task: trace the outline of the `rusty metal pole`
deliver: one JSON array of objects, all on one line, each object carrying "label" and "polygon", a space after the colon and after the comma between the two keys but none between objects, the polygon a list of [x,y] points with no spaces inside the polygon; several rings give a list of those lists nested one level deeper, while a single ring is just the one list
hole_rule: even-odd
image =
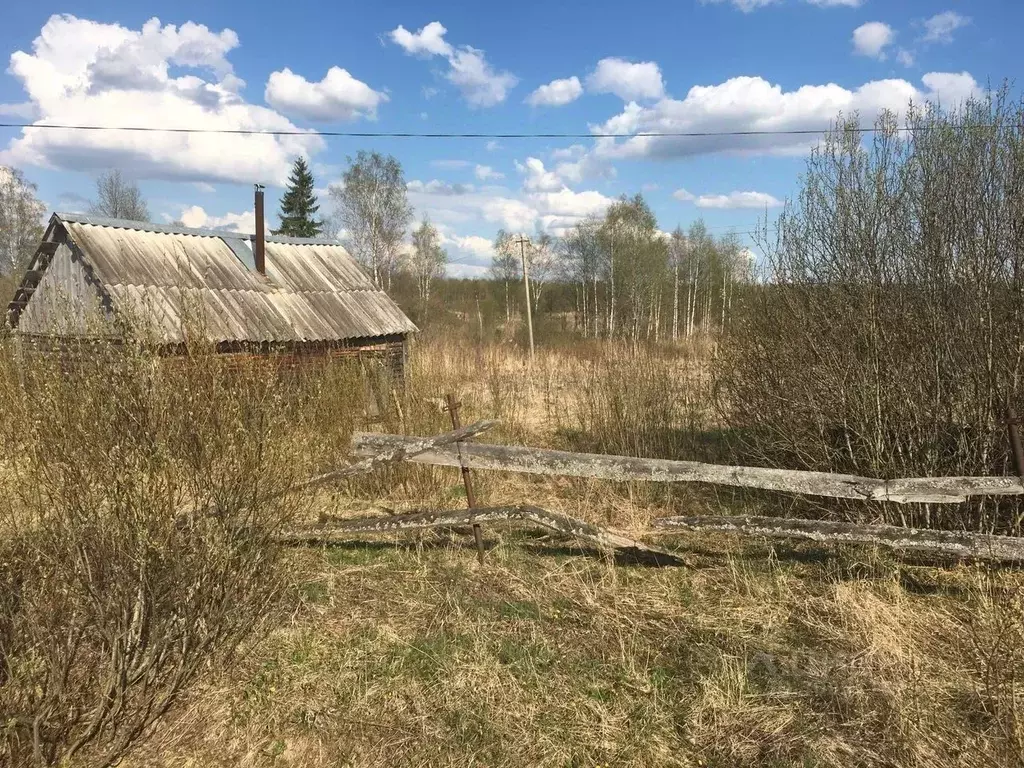
[{"label": "rusty metal pole", "polygon": [[[461,450],[461,442],[454,443],[458,454],[461,471],[467,498],[467,506],[471,509],[476,508],[476,503],[471,474]],[[456,430],[461,428],[461,420],[458,413],[461,404],[456,401],[454,394],[449,393],[446,397],[448,409],[453,427]],[[484,565],[484,551],[481,526],[474,522],[473,530],[479,564]]]},{"label": "rusty metal pole", "polygon": [[1018,427],[1020,422],[1015,410],[1007,398],[1006,409],[1006,419],[1011,447],[1018,476],[1024,479],[1024,452]]}]

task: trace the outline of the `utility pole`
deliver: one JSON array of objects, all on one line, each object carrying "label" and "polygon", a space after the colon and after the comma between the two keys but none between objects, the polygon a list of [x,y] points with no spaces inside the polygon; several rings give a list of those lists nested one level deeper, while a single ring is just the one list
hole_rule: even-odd
[{"label": "utility pole", "polygon": [[531,366],[534,361],[534,340],[532,320],[532,313],[529,282],[527,261],[525,257],[525,244],[530,241],[521,234],[517,242],[520,246],[522,263],[524,285],[526,301],[526,306]]}]

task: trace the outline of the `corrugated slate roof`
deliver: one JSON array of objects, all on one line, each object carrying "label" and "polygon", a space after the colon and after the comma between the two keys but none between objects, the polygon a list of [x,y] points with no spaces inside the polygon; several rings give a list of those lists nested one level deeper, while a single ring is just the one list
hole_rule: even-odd
[{"label": "corrugated slate roof", "polygon": [[57,212],[53,218],[62,225],[112,300],[115,310],[131,311],[152,324],[168,343],[182,341],[182,327],[187,318],[200,316],[212,341],[225,342],[324,342],[416,332],[416,327],[383,291],[377,291],[340,242],[268,236],[266,240],[266,277],[254,271],[251,236],[209,230],[177,228]]}]

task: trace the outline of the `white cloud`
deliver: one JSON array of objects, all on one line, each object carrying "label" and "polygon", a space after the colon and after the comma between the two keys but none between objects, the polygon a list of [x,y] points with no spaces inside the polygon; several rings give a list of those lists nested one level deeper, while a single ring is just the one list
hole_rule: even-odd
[{"label": "white cloud", "polygon": [[486,144],[486,150],[490,152],[495,151],[503,147],[498,141],[494,140],[489,140]]},{"label": "white cloud", "polygon": [[429,23],[415,33],[410,32],[400,25],[389,33],[390,39],[404,49],[407,53],[415,55],[432,55],[451,56],[452,48],[444,39],[447,29],[439,22],[435,21]]},{"label": "white cloud", "polygon": [[10,58],[9,72],[22,84],[40,122],[65,124],[124,125],[156,128],[182,126],[210,129],[298,131],[298,136],[151,133],[106,131],[25,130],[0,153],[0,163],[89,171],[126,167],[139,178],[282,183],[296,154],[308,156],[324,147],[322,138],[302,134],[294,124],[274,110],[248,103],[239,95],[244,83],[234,75],[226,55],[240,43],[231,29],[216,32],[190,21],[179,27],[151,19],[138,29],[90,21],[67,15],[51,15],[28,52],[16,51]]},{"label": "white cloud", "polygon": [[[177,218],[187,227],[193,228],[216,229],[247,234],[255,233],[255,214],[253,210],[239,213],[228,213],[218,216],[208,214],[201,206],[193,205],[182,210]],[[265,231],[270,232],[269,222],[265,222]]]},{"label": "white cloud", "polygon": [[478,179],[482,181],[496,180],[500,180],[505,178],[504,174],[494,170],[492,167],[484,165],[477,165],[475,169],[475,174]]},{"label": "white cloud", "polygon": [[437,55],[448,59],[449,69],[444,78],[459,88],[466,102],[472,107],[491,107],[506,100],[508,91],[518,83],[518,78],[508,72],[496,72],[486,60],[483,51],[467,45],[455,48],[443,39],[447,29],[437,21],[428,24],[413,34],[400,25],[388,34],[391,40],[412,55]]},{"label": "white cloud", "polygon": [[945,43],[952,43],[954,32],[970,23],[970,18],[953,11],[945,11],[931,17],[924,22],[925,33],[922,39],[926,42]]},{"label": "white cloud", "polygon": [[659,67],[655,62],[646,62],[634,63],[617,57],[609,57],[599,61],[596,68],[587,79],[587,89],[596,93],[612,93],[625,101],[658,99],[664,95],[664,85]]},{"label": "white cloud", "polygon": [[782,205],[782,201],[767,193],[752,191],[735,191],[728,194],[707,194],[696,196],[684,189],[680,189],[673,192],[673,197],[680,201],[694,203],[698,208],[715,209],[760,209],[778,207]]},{"label": "white cloud", "polygon": [[485,256],[489,258],[493,253],[493,243],[488,239],[480,236],[473,235],[469,236],[452,238],[456,245],[463,250],[469,251],[480,256]]},{"label": "white cloud", "polygon": [[508,72],[495,72],[485,60],[483,51],[465,45],[449,58],[450,70],[445,77],[459,88],[470,107],[486,107],[493,106],[504,101],[508,91],[518,83],[518,78]]},{"label": "white cloud", "polygon": [[427,182],[416,180],[409,181],[406,186],[408,192],[423,192],[434,195],[448,196],[463,195],[471,193],[474,191],[473,185],[451,183],[435,179]]},{"label": "white cloud", "polygon": [[947,106],[958,104],[970,98],[976,98],[983,94],[983,90],[969,73],[965,72],[957,73],[944,73],[935,72],[925,74],[922,80],[930,92],[929,98],[933,101],[939,101]]},{"label": "white cloud", "polygon": [[[710,133],[756,131],[824,130],[833,124],[839,114],[850,115],[858,112],[863,123],[871,123],[882,110],[904,113],[910,102],[920,103],[940,99],[948,107],[982,90],[968,72],[958,73],[928,73],[922,79],[924,90],[905,80],[895,79],[872,81],[852,90],[833,84],[803,86],[789,92],[759,77],[736,77],[717,85],[692,87],[684,99],[666,98],[648,107],[628,103],[621,113],[592,128],[595,133]],[[778,133],[755,135],[734,135],[694,136],[639,136],[621,140],[602,138],[596,140],[593,153],[607,159],[642,158],[660,159],[726,152],[769,154],[803,153],[818,142],[821,136]]]},{"label": "white cloud", "polygon": [[265,91],[265,99],[271,106],[285,113],[295,114],[310,120],[321,121],[346,121],[363,117],[376,118],[377,107],[389,99],[385,93],[377,91],[354,77],[346,70],[333,65],[320,82],[311,82],[287,68],[270,74]]},{"label": "white cloud", "polygon": [[527,192],[554,192],[562,189],[565,185],[555,172],[546,170],[542,161],[538,158],[530,157],[523,163],[516,162],[516,169],[525,176],[523,187]]},{"label": "white cloud", "polygon": [[542,162],[530,157],[524,164],[517,164],[526,177],[522,189],[517,193],[506,188],[490,186],[467,190],[464,194],[450,194],[440,181],[437,185],[414,183],[408,185],[409,201],[417,211],[426,215],[444,232],[485,227],[501,227],[514,231],[531,231],[538,227],[558,235],[588,215],[601,213],[614,201],[601,193],[589,190],[573,191],[544,168]]},{"label": "white cloud", "polygon": [[573,76],[565,79],[557,79],[539,87],[529,95],[525,101],[532,106],[562,106],[574,101],[582,95],[583,87],[578,77]]},{"label": "white cloud", "polygon": [[914,54],[910,51],[901,47],[897,53],[896,58],[899,63],[906,67],[914,66],[915,60]]},{"label": "white cloud", "polygon": [[861,55],[884,60],[886,56],[885,49],[894,41],[895,33],[889,25],[881,22],[868,22],[858,27],[854,30],[852,38],[855,53]]},{"label": "white cloud", "polygon": [[804,0],[813,5],[826,8],[837,7],[841,7],[858,8],[863,4],[864,0]]},{"label": "white cloud", "polygon": [[592,153],[585,153],[574,160],[558,163],[555,167],[555,172],[559,177],[572,184],[578,184],[587,179],[604,178],[614,178],[616,174],[614,166],[604,158]]}]

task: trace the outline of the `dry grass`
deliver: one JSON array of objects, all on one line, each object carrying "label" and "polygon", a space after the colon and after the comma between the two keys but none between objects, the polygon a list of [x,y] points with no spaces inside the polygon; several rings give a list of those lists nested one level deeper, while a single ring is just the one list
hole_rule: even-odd
[{"label": "dry grass", "polygon": [[[1020,574],[965,565],[914,563],[866,549],[821,550],[707,536],[674,539],[694,563],[693,569],[653,569],[613,562],[559,540],[492,527],[486,565],[475,565],[470,538],[451,532],[425,534],[414,540],[390,538],[292,553],[291,618],[229,670],[213,673],[133,759],[132,766],[639,765],[720,766],[1024,766],[1020,672],[1024,669]],[[457,390],[470,418],[498,414],[506,423],[490,439],[569,447],[587,439],[608,446],[656,445],[684,458],[706,448],[693,433],[713,427],[708,413],[690,408],[685,387],[703,387],[699,374],[676,378],[672,397],[656,396],[655,375],[670,365],[699,373],[696,363],[635,358],[623,351],[582,356],[543,353],[531,373],[520,355],[482,350],[475,370],[462,349],[419,349],[408,390],[398,407],[379,416],[388,425],[416,434],[445,428],[447,416],[436,407],[436,397]],[[484,502],[528,500],[628,531],[641,531],[652,515],[716,501],[711,495],[622,484],[477,474]],[[319,497],[318,508],[336,514],[464,503],[457,471],[405,466]],[[612,405],[612,417],[588,424],[581,418],[597,397]],[[622,386],[597,380],[618,365]],[[637,417],[637,408],[649,408],[668,424]],[[643,442],[664,439],[664,426],[679,430],[670,443]]]}]

